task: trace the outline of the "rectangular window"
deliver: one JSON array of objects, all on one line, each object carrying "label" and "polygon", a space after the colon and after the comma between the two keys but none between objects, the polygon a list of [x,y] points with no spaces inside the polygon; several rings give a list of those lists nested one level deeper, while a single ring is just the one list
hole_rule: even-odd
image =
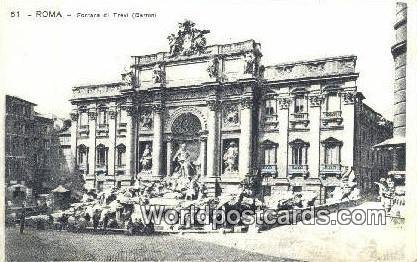
[{"label": "rectangular window", "polygon": [[276,114],[276,100],[270,99],[265,101],[265,115],[268,116],[272,116]]},{"label": "rectangular window", "polygon": [[294,107],[294,113],[301,113],[305,112],[305,101],[304,97],[297,97],[295,98]]},{"label": "rectangular window", "polygon": [[325,160],[324,158],[325,164],[339,164],[340,162],[340,147],[337,145],[326,145],[325,148]]},{"label": "rectangular window", "polygon": [[327,112],[341,111],[340,110],[340,108],[341,100],[337,93],[329,93],[327,97],[326,106]]},{"label": "rectangular window", "polygon": [[86,164],[87,162],[87,151],[85,150],[81,150],[81,148],[78,154],[78,163],[81,164]]},{"label": "rectangular window", "polygon": [[295,165],[307,165],[307,151],[308,147],[306,146],[293,146],[292,149],[292,164]]},{"label": "rectangular window", "polygon": [[101,147],[97,149],[97,165],[106,165],[107,161],[107,148]]},{"label": "rectangular window", "polygon": [[99,123],[100,125],[104,125],[107,124],[107,112],[104,110],[100,110],[98,116]]},{"label": "rectangular window", "polygon": [[117,165],[119,166],[123,166],[125,164],[124,161],[125,157],[125,153],[126,149],[124,147],[120,147],[118,148],[117,149]]},{"label": "rectangular window", "polygon": [[127,114],[126,110],[124,110],[120,108],[118,111],[118,119],[119,123],[126,123],[127,121]]},{"label": "rectangular window", "polygon": [[275,165],[276,163],[276,147],[272,146],[266,146],[264,150],[264,164],[267,165]]},{"label": "rectangular window", "polygon": [[87,112],[81,112],[80,115],[80,126],[84,126],[88,125],[88,116]]}]

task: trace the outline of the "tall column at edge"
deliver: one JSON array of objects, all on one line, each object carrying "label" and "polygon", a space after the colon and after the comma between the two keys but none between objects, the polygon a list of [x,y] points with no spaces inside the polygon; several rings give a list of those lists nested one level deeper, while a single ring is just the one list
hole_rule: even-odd
[{"label": "tall column at edge", "polygon": [[153,127],[153,133],[152,156],[152,176],[155,177],[161,177],[162,175],[161,170],[163,169],[161,168],[162,158],[163,132],[162,117],[163,109],[164,109],[162,104],[158,103],[159,104],[154,104],[152,107],[154,112],[153,117],[154,126]]}]

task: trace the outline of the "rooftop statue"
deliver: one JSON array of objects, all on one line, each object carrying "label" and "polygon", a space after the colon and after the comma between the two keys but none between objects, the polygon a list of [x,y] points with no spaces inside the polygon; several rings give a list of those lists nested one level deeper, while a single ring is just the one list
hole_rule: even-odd
[{"label": "rooftop statue", "polygon": [[134,75],[133,71],[129,68],[125,68],[123,73],[121,74],[122,78],[122,81],[124,84],[134,86],[136,81],[135,75]]},{"label": "rooftop statue", "polygon": [[189,20],[185,20],[183,23],[179,23],[178,32],[175,34],[170,34],[168,37],[170,48],[169,52],[171,56],[185,55],[185,56],[203,52],[206,46],[206,41],[205,34],[209,33],[209,30],[201,30],[194,28],[195,23]]}]

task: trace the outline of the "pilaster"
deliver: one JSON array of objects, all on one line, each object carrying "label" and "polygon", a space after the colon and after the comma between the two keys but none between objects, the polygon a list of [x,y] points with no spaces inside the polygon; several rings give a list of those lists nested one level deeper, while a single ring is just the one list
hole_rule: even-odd
[{"label": "pilaster", "polygon": [[359,122],[359,115],[355,117],[355,107],[356,103],[361,103],[361,101],[356,99],[356,91],[344,91],[342,94],[342,107],[344,126],[343,141],[343,145],[341,149],[341,165],[344,166],[350,167],[354,166],[355,142],[354,140],[355,136],[359,134],[358,131],[360,130],[356,130],[357,124],[355,121]]},{"label": "pilaster", "polygon": [[279,107],[278,110],[279,124],[280,126],[278,135],[278,139],[279,143],[277,151],[277,164],[278,178],[286,178],[288,173],[288,153],[289,155],[288,149],[289,145],[288,144],[289,114],[290,98],[284,97],[279,97],[278,100]]},{"label": "pilaster", "polygon": [[109,128],[109,141],[108,162],[108,175],[111,176],[115,176],[116,174],[115,166],[116,162],[115,160],[116,154],[116,145],[117,147],[116,140],[116,125],[117,127],[116,118],[116,113],[115,109],[110,109],[108,112],[109,116],[108,120]]},{"label": "pilaster", "polygon": [[310,94],[308,102],[309,102],[309,108],[310,132],[310,146],[308,150],[309,151],[308,156],[308,160],[309,178],[318,178],[320,171],[320,138],[321,116],[321,107],[323,100],[322,96],[319,94]]},{"label": "pilaster", "polygon": [[97,117],[97,113],[95,108],[91,108],[89,112],[88,111],[89,128],[88,149],[89,147],[88,156],[89,163],[88,167],[89,171],[89,175],[96,175],[95,173],[96,159],[96,125],[97,125],[96,121]]},{"label": "pilaster", "polygon": [[127,112],[126,135],[126,175],[127,175],[132,179],[134,179],[135,171],[135,166],[136,134],[136,122],[135,120],[137,111],[133,103],[128,103],[125,107]]}]

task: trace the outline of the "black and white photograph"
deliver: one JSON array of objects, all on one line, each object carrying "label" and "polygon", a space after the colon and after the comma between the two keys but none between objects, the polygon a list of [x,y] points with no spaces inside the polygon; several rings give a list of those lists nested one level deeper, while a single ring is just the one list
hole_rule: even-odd
[{"label": "black and white photograph", "polygon": [[5,1],[2,5],[0,28],[0,79],[4,96],[2,107],[4,154],[2,166],[3,261],[415,261],[417,257],[416,153],[416,80],[416,1],[337,0],[161,1]]}]

